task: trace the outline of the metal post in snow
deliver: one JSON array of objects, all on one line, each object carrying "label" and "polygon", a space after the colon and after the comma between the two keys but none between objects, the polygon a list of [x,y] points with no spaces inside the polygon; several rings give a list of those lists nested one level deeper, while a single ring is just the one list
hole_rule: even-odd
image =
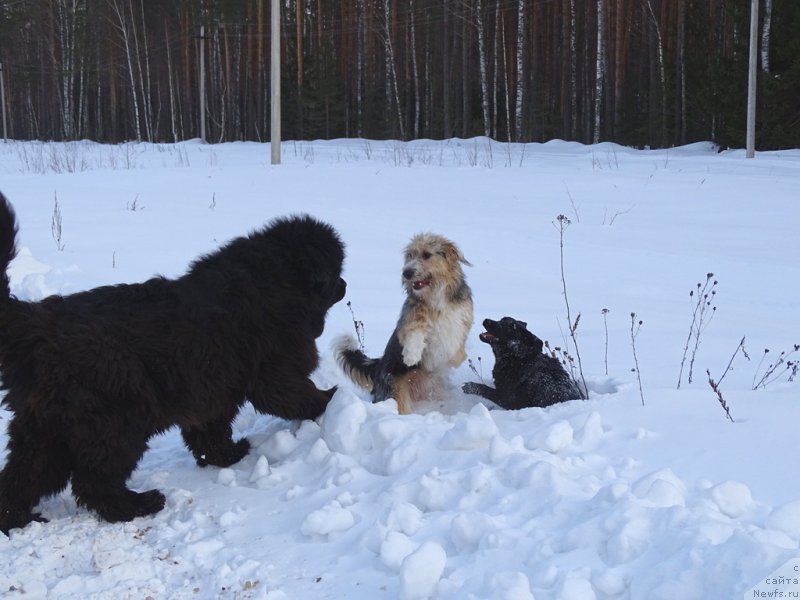
[{"label": "metal post in snow", "polygon": [[2,107],[3,139],[4,143],[7,143],[7,131],[6,108],[6,104],[4,82],[4,74],[3,65],[0,61],[0,103]]},{"label": "metal post in snow", "polygon": [[281,163],[281,153],[280,148],[281,138],[280,87],[280,23],[279,0],[272,0],[271,7],[271,126],[271,164],[276,165]]},{"label": "metal post in snow", "polygon": [[207,142],[206,135],[206,105],[205,82],[205,37],[204,35],[205,27],[201,25],[200,32],[200,71],[199,76],[200,82],[200,138],[203,143]]},{"label": "metal post in snow", "polygon": [[758,0],[751,0],[750,44],[749,55],[748,91],[747,102],[747,122],[746,145],[746,158],[753,158],[755,154],[755,135],[756,101],[757,61],[758,14],[759,6]]}]

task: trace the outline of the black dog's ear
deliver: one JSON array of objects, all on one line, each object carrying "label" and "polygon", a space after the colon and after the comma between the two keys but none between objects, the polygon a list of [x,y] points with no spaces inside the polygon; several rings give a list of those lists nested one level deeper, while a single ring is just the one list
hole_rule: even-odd
[{"label": "black dog's ear", "polygon": [[501,318],[501,322],[507,325],[512,327],[517,328],[527,329],[527,323],[509,316],[505,316]]}]

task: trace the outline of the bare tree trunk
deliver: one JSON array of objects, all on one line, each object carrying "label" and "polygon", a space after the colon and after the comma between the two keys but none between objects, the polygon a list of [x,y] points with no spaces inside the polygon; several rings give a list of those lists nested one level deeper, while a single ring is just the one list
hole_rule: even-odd
[{"label": "bare tree trunk", "polygon": [[421,106],[419,73],[417,61],[416,27],[415,28],[414,0],[409,0],[409,13],[411,45],[410,43],[411,59],[414,87],[414,105],[413,128],[413,139],[419,138],[420,113]]},{"label": "bare tree trunk", "polygon": [[442,58],[443,60],[442,69],[443,75],[442,79],[443,107],[443,137],[447,139],[453,137],[450,92],[451,79],[450,60],[449,5],[449,0],[442,0],[443,12]]},{"label": "bare tree trunk", "polygon": [[433,137],[432,126],[432,116],[433,112],[434,96],[432,66],[433,58],[432,39],[432,33],[429,21],[429,9],[426,9],[424,22],[426,23],[424,38],[425,36],[425,97],[423,115],[424,113],[424,120],[423,135],[426,137]]},{"label": "bare tree trunk", "polygon": [[81,0],[58,0],[55,4],[55,16],[57,32],[59,43],[59,58],[53,57],[61,72],[60,82],[61,122],[61,131],[65,140],[74,139],[78,132],[79,124],[79,114],[74,111],[75,77],[77,59],[76,38],[78,34],[78,10],[86,8],[81,6]]},{"label": "bare tree trunk", "polygon": [[644,0],[654,26],[654,30],[656,34],[659,77],[661,92],[661,133],[660,146],[666,146],[666,114],[667,110],[666,91],[666,78],[664,58],[664,46],[659,25],[650,0]]},{"label": "bare tree trunk", "polygon": [[383,0],[383,11],[385,30],[385,37],[387,92],[387,102],[390,106],[392,102],[392,92],[394,98],[400,135],[401,139],[406,140],[405,126],[399,94],[398,81],[396,69],[396,64],[392,42],[390,12],[390,0]]},{"label": "bare tree trunk", "polygon": [[505,85],[504,96],[506,124],[506,141],[512,142],[511,119],[511,109],[510,105],[511,93],[511,88],[508,64],[508,55],[506,51],[507,46],[506,45],[505,26],[504,21],[501,25],[501,39],[503,51],[503,64]]},{"label": "bare tree trunk", "polygon": [[169,27],[165,19],[165,25],[164,29],[165,37],[165,43],[167,55],[168,83],[170,106],[170,121],[173,144],[179,141],[177,130],[176,113],[176,106],[174,80],[173,68],[171,54],[169,31]]},{"label": "bare tree trunk", "polygon": [[297,121],[298,130],[297,137],[303,140],[303,120],[304,122],[303,109],[304,100],[303,96],[304,76],[303,49],[304,17],[303,4],[303,0],[295,0],[296,37],[295,41],[296,47],[296,64],[297,70],[296,74],[297,92]]},{"label": "bare tree trunk", "polygon": [[470,98],[470,90],[469,67],[468,59],[469,57],[469,32],[466,18],[462,18],[461,22],[462,26],[461,39],[462,39],[461,50],[461,125],[461,138],[467,138],[470,134]]},{"label": "bare tree trunk", "polygon": [[602,104],[605,74],[605,11],[604,0],[597,0],[597,34],[596,57],[595,82],[594,107],[594,122],[592,140],[595,144],[599,142],[602,122]]},{"label": "bare tree trunk", "polygon": [[[153,112],[153,98],[150,59],[150,45],[148,39],[148,32],[147,23],[145,17],[144,0],[140,0],[141,15],[142,23],[142,38],[144,49],[144,77],[143,90],[142,94],[145,99],[145,104],[147,111],[146,122],[149,129],[147,138],[151,141],[155,141],[157,137],[158,123],[158,114]],[[141,62],[140,64],[140,76],[141,74]]]},{"label": "bare tree trunk", "polygon": [[764,72],[769,73],[770,71],[770,51],[771,25],[773,9],[773,0],[764,0],[764,16],[762,29],[761,48],[761,67]]},{"label": "bare tree trunk", "polygon": [[525,0],[518,0],[517,11],[517,31],[516,54],[516,88],[515,111],[515,141],[522,141],[524,97],[525,91],[524,57],[525,43]]},{"label": "bare tree trunk", "polygon": [[624,94],[625,74],[625,63],[627,56],[627,43],[628,29],[625,22],[627,3],[623,0],[618,0],[613,15],[614,44],[613,53],[614,58],[613,65],[613,119],[611,133],[612,137],[620,134],[621,116]]},{"label": "bare tree trunk", "polygon": [[365,41],[366,35],[365,30],[366,10],[364,0],[357,0],[356,6],[357,14],[357,38],[356,42],[357,46],[356,52],[357,56],[356,65],[356,132],[359,137],[363,137],[364,133],[364,91],[365,51]]},{"label": "bare tree trunk", "polygon": [[482,0],[476,0],[475,10],[474,14],[478,38],[481,97],[482,114],[484,134],[487,137],[491,137],[491,129],[489,105],[487,50],[486,52],[485,29],[483,19],[483,13]]},{"label": "bare tree trunk", "polygon": [[118,0],[106,0],[108,4],[111,8],[116,18],[114,25],[121,35],[124,47],[129,79],[131,84],[131,90],[134,114],[134,129],[137,141],[142,141],[139,104],[136,91],[137,87],[133,64],[132,50],[126,15]]},{"label": "bare tree trunk", "polygon": [[678,0],[678,13],[677,52],[678,56],[677,75],[677,100],[676,104],[677,110],[676,129],[679,133],[678,144],[685,144],[687,139],[686,91],[686,64],[685,60],[686,30],[686,0]]},{"label": "bare tree trunk", "polygon": [[[257,98],[256,104],[257,120],[256,118],[258,136],[259,142],[261,138],[260,130],[266,132],[269,120],[268,112],[269,104],[267,100],[268,95],[267,80],[265,73],[266,69],[260,65],[266,65],[265,47],[266,33],[265,6],[267,2],[256,2],[256,20],[257,42],[255,62],[257,74],[255,78],[256,82]],[[257,123],[261,124],[260,128]]]},{"label": "bare tree trunk", "polygon": [[578,86],[577,73],[577,28],[576,19],[575,0],[570,0],[569,33],[569,61],[570,95],[571,127],[570,135],[572,140],[577,139],[577,126],[578,122],[577,103]]},{"label": "bare tree trunk", "polygon": [[212,62],[213,80],[216,90],[216,95],[220,103],[219,108],[219,116],[217,124],[219,129],[217,143],[222,143],[225,139],[228,116],[228,100],[227,87],[225,83],[222,54],[222,50],[223,44],[220,39],[220,28],[215,26],[212,38],[213,42]]},{"label": "bare tree trunk", "polygon": [[493,71],[492,94],[492,123],[491,125],[492,137],[498,137],[498,112],[499,76],[499,47],[498,49],[500,26],[500,8],[499,3],[495,3],[495,23],[492,54],[493,52]]},{"label": "bare tree trunk", "polygon": [[[131,32],[134,46],[142,104],[143,113],[146,137],[148,141],[152,141],[153,137],[152,126],[152,110],[149,86],[149,81],[145,84],[145,71],[142,66],[141,59],[141,52],[139,48],[139,37],[136,25],[136,18],[133,9],[133,0],[129,0],[129,5],[131,21]],[[146,34],[146,29],[143,22],[142,29],[143,29],[145,52],[147,47]]]}]

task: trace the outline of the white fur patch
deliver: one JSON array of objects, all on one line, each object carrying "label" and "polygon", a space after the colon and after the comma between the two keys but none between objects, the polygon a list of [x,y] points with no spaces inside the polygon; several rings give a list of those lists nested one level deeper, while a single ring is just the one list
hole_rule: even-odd
[{"label": "white fur patch", "polygon": [[411,330],[404,338],[402,342],[402,351],[403,361],[405,365],[410,367],[420,363],[423,359],[424,353],[426,349],[426,339],[425,332],[421,330]]},{"label": "white fur patch", "polygon": [[359,350],[359,345],[357,341],[353,336],[346,334],[341,334],[332,339],[330,346],[335,356],[339,356],[343,352],[349,350]]},{"label": "white fur patch", "polygon": [[431,329],[427,334],[427,343],[422,354],[422,367],[429,371],[435,371],[446,367],[454,357],[458,354],[464,343],[472,320],[471,303],[461,303],[442,313],[431,325]]}]

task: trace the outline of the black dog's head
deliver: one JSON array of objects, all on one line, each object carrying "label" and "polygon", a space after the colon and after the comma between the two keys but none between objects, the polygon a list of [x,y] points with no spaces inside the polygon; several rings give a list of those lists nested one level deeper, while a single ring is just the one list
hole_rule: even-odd
[{"label": "black dog's head", "polygon": [[486,331],[480,334],[481,341],[489,344],[496,357],[523,357],[541,353],[543,348],[543,341],[527,330],[527,323],[508,317],[504,317],[498,321],[484,319],[483,324]]},{"label": "black dog's head", "polygon": [[309,216],[304,215],[278,219],[272,222],[268,230],[270,240],[283,254],[285,263],[281,273],[286,284],[301,292],[311,311],[312,329],[317,337],[323,332],[324,318],[329,308],[338,302],[345,296],[346,282],[341,276],[345,254],[344,245],[333,227]]}]

